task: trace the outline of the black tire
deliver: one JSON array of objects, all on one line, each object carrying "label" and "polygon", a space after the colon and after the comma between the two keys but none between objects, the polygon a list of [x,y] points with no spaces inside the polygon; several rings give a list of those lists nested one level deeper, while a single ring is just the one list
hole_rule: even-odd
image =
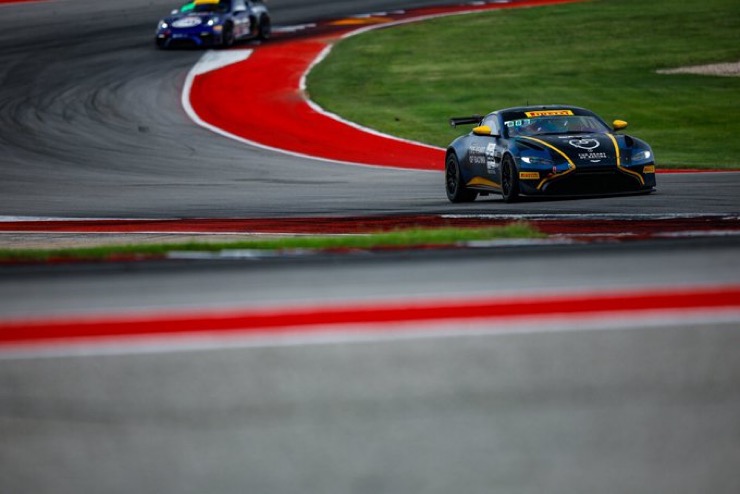
[{"label": "black tire", "polygon": [[260,17],[258,29],[258,36],[257,36],[259,40],[266,40],[270,38],[272,29],[271,24],[271,20],[269,16],[264,15]]},{"label": "black tire", "polygon": [[503,160],[501,172],[502,173],[501,182],[502,195],[504,202],[510,203],[518,201],[520,191],[519,184],[519,179],[515,163],[513,157],[507,153]]},{"label": "black tire", "polygon": [[226,48],[231,47],[235,41],[235,37],[233,29],[233,25],[229,24],[225,24],[223,28],[222,40],[221,47]]},{"label": "black tire", "polygon": [[449,200],[454,203],[471,202],[475,200],[478,194],[477,192],[467,189],[462,182],[461,172],[458,157],[453,153],[449,153],[446,160],[445,175],[445,183],[446,193]]}]

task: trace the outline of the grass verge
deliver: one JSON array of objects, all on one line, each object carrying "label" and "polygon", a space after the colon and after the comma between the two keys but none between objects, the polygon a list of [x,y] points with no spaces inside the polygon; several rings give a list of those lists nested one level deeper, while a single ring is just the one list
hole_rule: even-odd
[{"label": "grass verge", "polygon": [[285,251],[302,250],[319,251],[392,248],[414,248],[430,246],[448,246],[476,240],[519,239],[543,238],[543,234],[527,223],[519,222],[505,226],[478,228],[416,228],[358,235],[324,236],[297,236],[218,243],[200,242],[161,244],[140,244],[75,248],[51,249],[0,249],[0,263],[24,262],[107,260],[163,257],[172,252],[218,252],[230,250],[246,250]]},{"label": "grass verge", "polygon": [[312,99],[325,108],[355,122],[393,135],[444,147],[461,132],[447,127],[448,118],[526,104],[570,104],[590,108],[609,121],[618,118],[630,121],[630,132],[652,144],[659,164],[666,167],[740,168],[740,78],[698,75],[661,75],[656,70],[692,65],[739,61],[740,3],[735,0],[674,0],[670,2],[635,0],[598,0],[583,3],[501,11],[450,17],[374,31],[346,39],[336,46],[327,59],[308,75],[308,88]]}]

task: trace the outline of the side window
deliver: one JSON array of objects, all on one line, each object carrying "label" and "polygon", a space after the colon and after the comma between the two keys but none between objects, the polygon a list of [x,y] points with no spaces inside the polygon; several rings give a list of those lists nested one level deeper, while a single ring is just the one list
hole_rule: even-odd
[{"label": "side window", "polygon": [[498,123],[498,115],[487,115],[483,120],[482,125],[489,126],[492,130],[492,135],[501,135],[500,129]]}]

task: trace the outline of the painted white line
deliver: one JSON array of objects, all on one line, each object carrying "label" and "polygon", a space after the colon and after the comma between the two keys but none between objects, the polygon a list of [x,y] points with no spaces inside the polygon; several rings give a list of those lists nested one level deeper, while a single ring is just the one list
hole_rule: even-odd
[{"label": "painted white line", "polygon": [[294,25],[288,26],[281,26],[273,27],[272,30],[273,33],[293,33],[317,27],[317,24],[313,23],[307,23],[305,24]]},{"label": "painted white line", "polygon": [[735,230],[693,230],[670,232],[662,232],[654,233],[653,236],[660,238],[685,238],[708,237],[721,237],[740,236],[740,226]]},{"label": "painted white line", "polygon": [[205,53],[192,69],[195,76],[204,74],[208,72],[221,69],[233,64],[245,61],[253,54],[253,49],[244,49],[242,50],[236,50],[218,51],[210,50]]}]

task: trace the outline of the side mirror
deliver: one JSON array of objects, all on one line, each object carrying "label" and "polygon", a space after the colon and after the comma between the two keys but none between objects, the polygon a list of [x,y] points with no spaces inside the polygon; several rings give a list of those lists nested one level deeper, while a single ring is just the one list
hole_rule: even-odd
[{"label": "side mirror", "polygon": [[628,122],[621,120],[614,120],[613,123],[613,127],[614,131],[617,131],[625,129],[628,125]]},{"label": "side mirror", "polygon": [[492,134],[492,130],[490,126],[484,125],[485,126],[480,126],[473,128],[472,132],[476,135],[481,136],[490,136],[497,137]]}]

